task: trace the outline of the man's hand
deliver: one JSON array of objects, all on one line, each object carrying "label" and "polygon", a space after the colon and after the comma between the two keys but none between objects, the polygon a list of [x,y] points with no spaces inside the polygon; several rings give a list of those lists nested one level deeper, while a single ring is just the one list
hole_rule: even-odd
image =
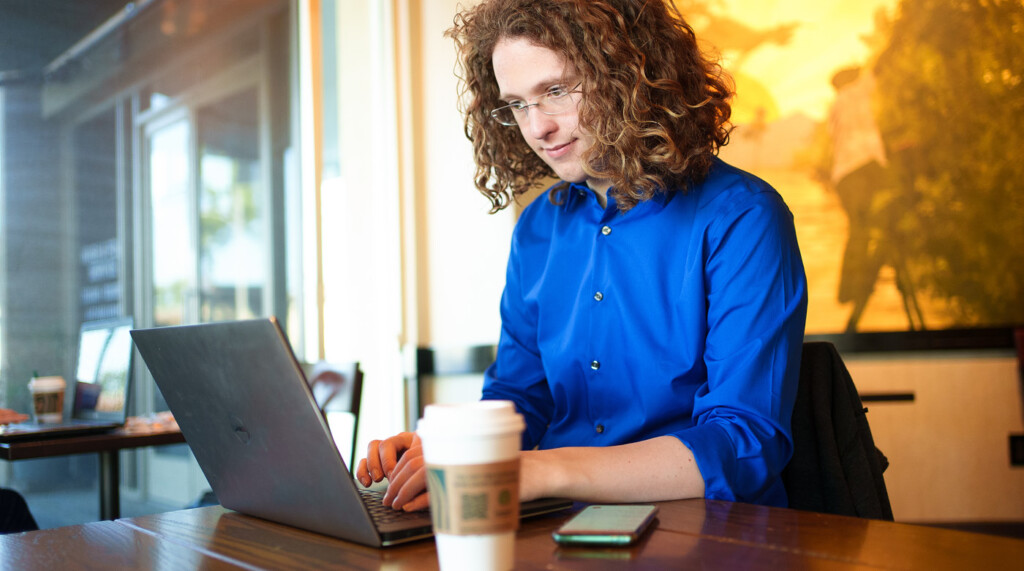
[{"label": "man's hand", "polygon": [[429,498],[426,492],[426,478],[420,438],[411,432],[404,432],[384,440],[374,440],[369,445],[366,458],[360,461],[355,475],[363,486],[369,486],[374,482],[379,482],[386,477],[389,481],[387,490],[383,498],[383,503],[397,510],[412,511],[428,508]]}]

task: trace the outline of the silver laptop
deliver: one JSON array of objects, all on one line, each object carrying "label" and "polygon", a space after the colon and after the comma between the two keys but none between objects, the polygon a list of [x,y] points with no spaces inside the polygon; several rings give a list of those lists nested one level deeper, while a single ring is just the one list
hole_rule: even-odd
[{"label": "silver laptop", "polygon": [[132,383],[132,343],[130,332],[133,324],[130,318],[87,322],[80,327],[75,373],[66,386],[66,399],[71,401],[71,414],[64,422],[47,424],[29,422],[0,426],[0,442],[9,442],[32,439],[73,436],[110,431],[125,424]]},{"label": "silver laptop", "polygon": [[[370,546],[386,546],[432,536],[428,511],[408,514],[380,505],[381,493],[367,490],[353,480],[282,329],[274,318],[135,330],[130,333],[222,507],[246,514]],[[566,500],[546,500],[524,503],[521,512],[525,516],[563,509],[572,504]]]}]

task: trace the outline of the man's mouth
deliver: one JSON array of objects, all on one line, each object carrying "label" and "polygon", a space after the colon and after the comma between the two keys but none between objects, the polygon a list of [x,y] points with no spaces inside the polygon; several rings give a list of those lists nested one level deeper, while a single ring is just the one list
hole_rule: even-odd
[{"label": "man's mouth", "polygon": [[575,138],[574,140],[562,144],[543,148],[544,152],[549,158],[556,159],[565,155],[569,152],[572,145],[575,141]]}]

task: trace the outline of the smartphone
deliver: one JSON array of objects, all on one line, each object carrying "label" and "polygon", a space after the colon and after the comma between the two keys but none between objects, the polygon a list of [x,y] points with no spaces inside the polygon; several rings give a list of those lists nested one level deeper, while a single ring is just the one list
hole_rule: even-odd
[{"label": "smartphone", "polygon": [[652,505],[593,505],[587,507],[568,521],[553,533],[553,537],[556,542],[563,545],[607,545],[622,546],[634,544],[650,526],[655,518],[657,507]]}]

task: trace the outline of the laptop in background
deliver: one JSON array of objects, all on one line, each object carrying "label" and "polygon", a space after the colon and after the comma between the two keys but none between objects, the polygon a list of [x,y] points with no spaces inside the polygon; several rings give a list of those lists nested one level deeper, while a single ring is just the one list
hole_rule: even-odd
[{"label": "laptop in background", "polygon": [[[274,318],[134,330],[130,333],[222,507],[268,520],[375,547],[401,543],[432,536],[429,512],[399,513],[380,504],[380,493],[372,493],[353,480],[282,329]],[[569,500],[543,500],[522,504],[523,517],[571,507]],[[379,520],[381,513],[392,521]]]},{"label": "laptop in background", "polygon": [[109,431],[124,425],[127,419],[127,405],[131,390],[133,349],[130,334],[133,324],[131,318],[86,322],[80,328],[76,358],[75,374],[67,383],[65,401],[71,401],[71,415],[62,423],[37,424],[33,421],[0,426],[0,442],[49,437],[62,437]]}]

